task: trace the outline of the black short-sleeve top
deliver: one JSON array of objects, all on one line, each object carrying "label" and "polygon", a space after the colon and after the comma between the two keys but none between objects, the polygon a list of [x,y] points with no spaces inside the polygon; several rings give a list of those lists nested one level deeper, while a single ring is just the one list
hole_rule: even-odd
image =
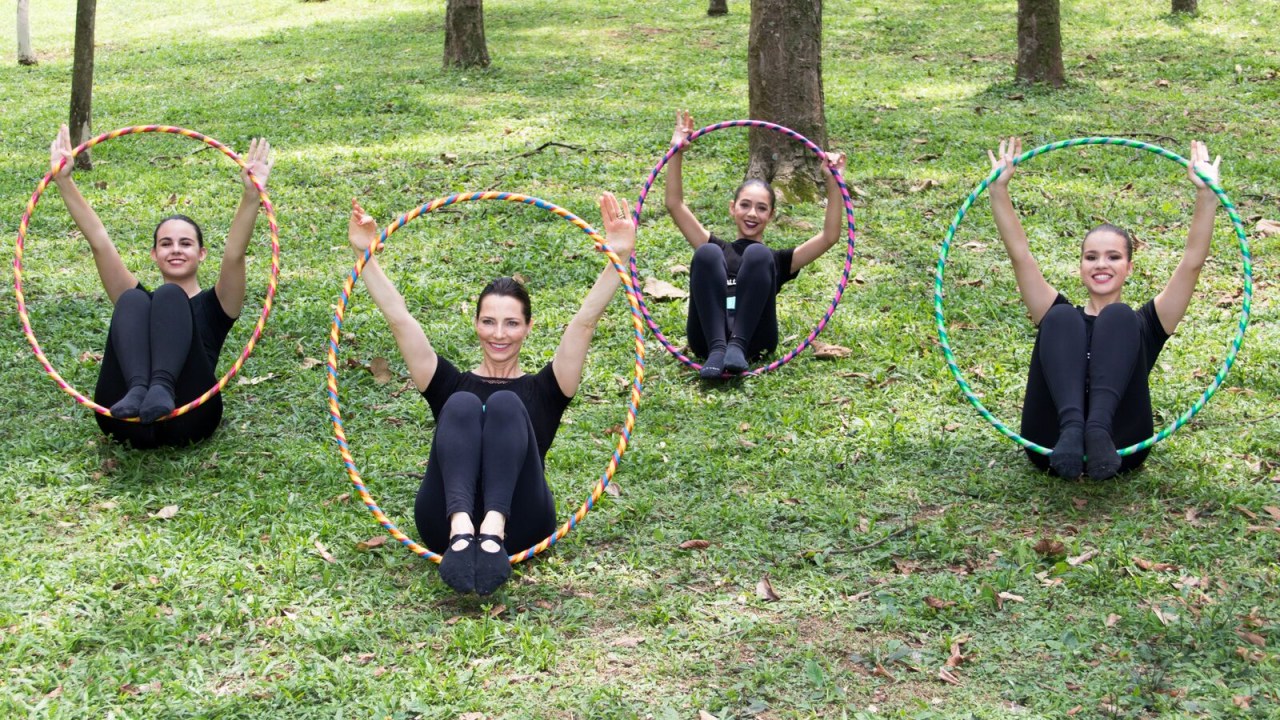
[{"label": "black short-sleeve top", "polygon": [[[195,332],[208,359],[210,368],[215,368],[227,335],[237,319],[227,315],[217,297],[214,286],[200,292],[189,299]],[[140,283],[136,286],[150,296],[154,294]]]},{"label": "black short-sleeve top", "polygon": [[[1139,321],[1141,342],[1147,373],[1153,368],[1157,357],[1170,336],[1163,328],[1152,298],[1135,311]],[[1075,306],[1085,320],[1087,346],[1091,347],[1094,324],[1096,316],[1088,315],[1082,306]],[[1070,306],[1071,302],[1060,292],[1052,305],[1066,304]]]}]

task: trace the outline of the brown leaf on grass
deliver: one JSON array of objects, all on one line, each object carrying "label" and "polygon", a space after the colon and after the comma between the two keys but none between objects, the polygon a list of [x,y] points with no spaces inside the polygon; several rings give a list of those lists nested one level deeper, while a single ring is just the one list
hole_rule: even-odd
[{"label": "brown leaf on grass", "polygon": [[897,682],[896,677],[894,676],[886,669],[881,665],[877,663],[872,673],[874,675],[878,675],[892,682]]},{"label": "brown leaf on grass", "polygon": [[522,285],[528,285],[528,279],[521,273],[517,272],[512,275],[511,277]]},{"label": "brown leaf on grass", "polygon": [[755,593],[758,598],[766,602],[774,602],[781,599],[774,590],[770,582],[768,575],[766,573],[758,582],[755,588]]},{"label": "brown leaf on grass", "polygon": [[1237,708],[1246,710],[1251,708],[1250,707],[1252,696],[1244,695],[1233,695],[1232,700],[1233,703]]},{"label": "brown leaf on grass", "polygon": [[301,364],[301,369],[306,370],[310,369],[313,367],[324,364],[322,360],[312,357],[305,357]]},{"label": "brown leaf on grass", "polygon": [[316,540],[314,543],[314,547],[318,555],[328,563],[336,563],[336,559],[334,557],[320,541]]},{"label": "brown leaf on grass", "polygon": [[1104,626],[1107,628],[1112,628],[1122,619],[1119,615],[1112,613],[1113,614],[1108,614],[1104,620]]},{"label": "brown leaf on grass", "polygon": [[1178,569],[1174,565],[1167,563],[1159,563],[1147,560],[1137,556],[1133,556],[1132,560],[1134,564],[1143,570],[1147,571],[1162,572],[1172,571]]},{"label": "brown leaf on grass", "polygon": [[644,281],[643,288],[644,294],[655,301],[682,300],[688,298],[689,293],[665,281],[654,278],[649,278]]},{"label": "brown leaf on grass", "polygon": [[343,493],[322,502],[322,506],[327,506],[336,503],[346,503],[350,498],[350,493]]},{"label": "brown leaf on grass", "polygon": [[1072,708],[1065,713],[1067,717],[1072,717],[1082,711],[1083,707],[1082,705],[1077,705]]},{"label": "brown leaf on grass", "polygon": [[1237,646],[1235,650],[1235,654],[1242,659],[1250,662],[1259,663],[1266,659],[1266,654],[1260,651],[1251,650],[1242,646]]},{"label": "brown leaf on grass", "polygon": [[933,596],[926,596],[924,599],[924,603],[931,608],[938,610],[946,609],[956,605],[955,601],[944,600]]},{"label": "brown leaf on grass", "polygon": [[926,179],[909,187],[909,192],[916,193],[927,190],[931,188],[940,186],[942,184],[938,181],[933,179]]},{"label": "brown leaf on grass", "polygon": [[507,606],[504,604],[498,604],[489,610],[488,617],[492,618],[496,618],[507,610]]},{"label": "brown leaf on grass", "polygon": [[611,481],[604,489],[605,493],[613,497],[620,497],[621,493],[621,489],[616,481]]},{"label": "brown leaf on grass", "polygon": [[1167,626],[1178,619],[1177,614],[1165,610],[1158,606],[1153,604],[1151,608],[1154,614],[1163,626]]},{"label": "brown leaf on grass", "polygon": [[1159,79],[1155,82],[1155,86],[1165,88],[1170,87],[1170,82],[1165,79]]},{"label": "brown leaf on grass", "polygon": [[1264,506],[1263,510],[1275,520],[1280,522],[1280,507],[1272,506]]},{"label": "brown leaf on grass", "polygon": [[388,537],[384,535],[379,535],[357,543],[356,546],[357,551],[368,551],[381,546],[387,542]]},{"label": "brown leaf on grass", "polygon": [[685,275],[689,273],[689,269],[686,265],[677,264],[670,266],[667,270],[669,274],[676,275]]},{"label": "brown leaf on grass", "polygon": [[1266,641],[1264,637],[1256,633],[1241,629],[1237,629],[1235,632],[1241,639],[1248,643],[1257,647],[1265,647]]},{"label": "brown leaf on grass", "polygon": [[719,720],[718,718],[710,713],[703,710],[699,710],[698,716],[698,720]]},{"label": "brown leaf on grass", "polygon": [[678,548],[686,550],[698,550],[707,549],[710,545],[709,541],[702,539],[691,539],[680,543]]},{"label": "brown leaf on grass", "polygon": [[239,376],[237,379],[237,385],[251,386],[274,379],[276,377],[275,373],[268,373],[265,375],[254,377]]},{"label": "brown leaf on grass", "polygon": [[1247,508],[1238,504],[1235,508],[1251,520],[1258,520],[1258,515]]},{"label": "brown leaf on grass", "polygon": [[632,636],[625,636],[614,639],[610,644],[610,646],[624,648],[634,648],[645,641],[645,638]]},{"label": "brown leaf on grass", "polygon": [[1025,602],[1025,598],[1021,596],[1003,590],[1002,592],[998,593],[998,597],[1003,600],[1014,602],[1023,603]]},{"label": "brown leaf on grass", "polygon": [[834,344],[830,344],[815,340],[811,344],[815,357],[822,359],[834,359],[847,358],[852,355],[852,349]]},{"label": "brown leaf on grass", "polygon": [[79,360],[81,363],[90,362],[101,362],[104,356],[100,353],[96,353],[89,351],[85,351],[79,356]]},{"label": "brown leaf on grass", "polygon": [[375,357],[370,361],[369,370],[377,384],[382,385],[391,381],[393,377],[388,360],[383,357]]},{"label": "brown leaf on grass", "polygon": [[1087,562],[1099,554],[1097,550],[1090,550],[1080,554],[1082,555],[1068,557],[1066,560],[1069,566],[1075,567]]},{"label": "brown leaf on grass", "polygon": [[51,699],[55,699],[59,697],[63,694],[63,686],[59,685],[52,690],[45,694],[44,698]]},{"label": "brown leaf on grass", "polygon": [[949,423],[943,426],[943,430],[946,432],[953,432],[961,427],[961,423]]},{"label": "brown leaf on grass", "polygon": [[1088,500],[1082,498],[1072,497],[1072,503],[1076,509],[1081,510],[1085,508],[1088,504]]},{"label": "brown leaf on grass", "polygon": [[1280,235],[1280,222],[1267,219],[1259,219],[1254,228],[1254,231],[1264,237],[1268,237]]},{"label": "brown leaf on grass", "polygon": [[162,507],[161,509],[151,515],[152,518],[164,520],[171,519],[179,512],[179,506],[175,504]]},{"label": "brown leaf on grass", "polygon": [[1065,545],[1060,540],[1044,537],[1039,540],[1033,548],[1036,553],[1042,556],[1051,558],[1064,556],[1067,552]]},{"label": "brown leaf on grass", "polygon": [[938,678],[947,683],[957,686],[961,686],[962,684],[960,680],[949,670],[945,667],[939,669]]},{"label": "brown leaf on grass", "polygon": [[367,652],[363,653],[359,653],[356,658],[357,663],[361,665],[365,665],[371,662],[376,656],[376,654],[372,652]]},{"label": "brown leaf on grass", "polygon": [[950,646],[950,655],[945,663],[945,667],[957,667],[968,658],[961,653],[961,646],[970,639],[970,635],[961,635],[952,639]]}]

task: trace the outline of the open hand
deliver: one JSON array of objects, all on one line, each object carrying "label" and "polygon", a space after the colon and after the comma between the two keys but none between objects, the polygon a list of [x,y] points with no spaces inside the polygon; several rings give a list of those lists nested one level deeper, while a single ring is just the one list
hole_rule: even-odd
[{"label": "open hand", "polygon": [[50,169],[55,170],[65,157],[66,162],[53,179],[57,180],[70,177],[74,162],[72,152],[73,148],[70,141],[69,127],[63,123],[50,146]]},{"label": "open hand", "polygon": [[250,170],[264,188],[266,187],[273,163],[270,157],[270,145],[264,138],[254,138],[251,142],[248,152],[244,157],[245,167],[241,173],[241,178],[247,191],[257,192],[249,176]]},{"label": "open hand", "polygon": [[1021,155],[1022,151],[1021,139],[1017,137],[1011,137],[1006,140],[1002,140],[996,153],[988,152],[992,171],[999,169],[1000,173],[992,184],[1001,187],[1007,187],[1014,172],[1014,159]]},{"label": "open hand", "polygon": [[1201,141],[1192,141],[1188,169],[1188,174],[1192,183],[1199,189],[1208,189],[1208,185],[1197,173],[1203,174],[1213,180],[1214,184],[1219,184],[1219,165],[1221,157],[1216,157],[1211,164],[1209,160],[1209,152],[1205,143]]},{"label": "open hand", "polygon": [[827,152],[825,156],[826,161],[823,165],[823,169],[829,176],[833,169],[842,172],[845,170],[847,158],[845,154],[840,152]]},{"label": "open hand", "polygon": [[354,197],[352,203],[352,212],[349,220],[348,229],[349,242],[358,255],[362,255],[367,250],[378,240],[380,233],[375,221],[362,207]]},{"label": "open hand", "polygon": [[684,142],[694,131],[693,118],[687,110],[677,110],[675,128],[673,132],[672,145],[677,145]]},{"label": "open hand", "polygon": [[608,246],[617,256],[625,262],[635,250],[636,230],[626,200],[619,200],[610,192],[606,191],[600,196],[599,203]]}]

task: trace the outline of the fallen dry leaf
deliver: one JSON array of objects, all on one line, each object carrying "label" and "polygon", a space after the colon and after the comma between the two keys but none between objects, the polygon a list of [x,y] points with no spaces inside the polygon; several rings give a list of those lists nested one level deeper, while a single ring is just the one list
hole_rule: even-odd
[{"label": "fallen dry leaf", "polygon": [[949,670],[945,667],[939,669],[938,676],[940,679],[947,683],[958,686],[962,685],[959,679]]},{"label": "fallen dry leaf", "polygon": [[1108,614],[1104,620],[1104,626],[1108,628],[1112,628],[1122,619],[1119,615],[1112,613],[1113,614]]},{"label": "fallen dry leaf", "polygon": [[852,355],[852,350],[846,347],[830,344],[815,340],[811,344],[815,357],[822,359],[834,359],[847,358]]},{"label": "fallen dry leaf", "polygon": [[1266,643],[1265,638],[1256,633],[1240,629],[1236,629],[1236,635],[1246,642],[1257,647],[1265,647]]},{"label": "fallen dry leaf", "polygon": [[359,551],[367,551],[384,545],[388,539],[388,537],[384,535],[379,535],[357,543],[355,548]]},{"label": "fallen dry leaf", "polygon": [[1079,713],[1083,709],[1083,705],[1077,705],[1065,713],[1068,717],[1072,717]]},{"label": "fallen dry leaf", "polygon": [[680,300],[688,298],[689,293],[665,281],[654,278],[648,278],[643,285],[643,291],[645,295],[657,301]]},{"label": "fallen dry leaf", "polygon": [[490,618],[496,618],[507,610],[507,606],[504,604],[499,604],[495,606],[487,613]]},{"label": "fallen dry leaf", "polygon": [[718,718],[710,713],[703,710],[699,710],[698,720],[718,720]]},{"label": "fallen dry leaf", "polygon": [[1097,550],[1089,550],[1077,556],[1072,556],[1067,558],[1068,565],[1074,567],[1078,566],[1088,561],[1097,556],[1098,552]]},{"label": "fallen dry leaf", "polygon": [[684,275],[689,273],[689,269],[686,265],[676,264],[678,265],[673,265],[668,268],[668,272],[673,275]]},{"label": "fallen dry leaf", "polygon": [[644,637],[624,636],[614,639],[610,644],[610,646],[624,648],[634,648],[645,641]]},{"label": "fallen dry leaf", "polygon": [[1280,507],[1272,506],[1264,506],[1262,509],[1274,519],[1280,523]]},{"label": "fallen dry leaf", "polygon": [[955,606],[957,602],[945,600],[932,596],[926,596],[924,599],[925,604],[931,608],[938,610],[946,609]]},{"label": "fallen dry leaf", "polygon": [[306,370],[319,365],[323,365],[323,361],[313,357],[306,357],[301,364],[302,369]]},{"label": "fallen dry leaf", "polygon": [[357,655],[357,663],[361,665],[367,664],[373,660],[376,656],[376,654],[372,652],[365,652]]},{"label": "fallen dry leaf", "polygon": [[1040,539],[1033,548],[1036,553],[1045,557],[1059,557],[1065,555],[1067,551],[1065,545],[1059,540],[1045,537]]},{"label": "fallen dry leaf", "polygon": [[1025,602],[1025,598],[1021,596],[1005,591],[998,593],[998,597],[1003,600],[1014,602],[1023,603]]},{"label": "fallen dry leaf", "polygon": [[165,520],[173,518],[179,512],[179,505],[169,505],[163,507],[159,510],[151,515],[153,518]]},{"label": "fallen dry leaf", "polygon": [[1242,659],[1248,661],[1256,663],[1261,662],[1266,659],[1266,654],[1260,651],[1251,650],[1248,648],[1241,646],[1237,646],[1235,650],[1235,654]]},{"label": "fallen dry leaf", "polygon": [[320,541],[316,540],[314,544],[315,549],[320,557],[329,563],[336,563],[336,559],[334,557]]},{"label": "fallen dry leaf", "polygon": [[1174,565],[1167,563],[1158,563],[1141,558],[1137,556],[1133,556],[1132,561],[1140,568],[1147,571],[1162,572],[1171,571],[1177,569]]},{"label": "fallen dry leaf", "polygon": [[1249,709],[1250,707],[1252,696],[1242,695],[1234,695],[1231,700],[1235,706],[1240,709]]},{"label": "fallen dry leaf", "polygon": [[961,635],[954,638],[950,644],[950,655],[945,664],[946,667],[957,667],[968,657],[961,653],[961,645],[965,643],[970,639],[970,635]]},{"label": "fallen dry leaf", "polygon": [[690,539],[679,544],[679,549],[692,550],[700,550],[708,548],[711,545],[709,541],[702,539]]},{"label": "fallen dry leaf", "polygon": [[620,497],[621,493],[620,487],[616,481],[611,481],[604,489],[605,493],[613,497]]},{"label": "fallen dry leaf", "polygon": [[390,368],[388,360],[383,357],[374,357],[369,364],[369,370],[373,377],[375,382],[380,385],[388,383],[394,378]]},{"label": "fallen dry leaf", "polygon": [[1158,87],[1163,87],[1165,88],[1170,87],[1170,82],[1165,79],[1158,79],[1155,84]]},{"label": "fallen dry leaf", "polygon": [[1258,515],[1247,508],[1238,504],[1235,508],[1247,517],[1252,520],[1258,520]]},{"label": "fallen dry leaf", "polygon": [[909,187],[909,192],[914,193],[920,192],[931,188],[940,186],[942,184],[938,181],[933,179],[926,179]]},{"label": "fallen dry leaf", "polygon": [[239,376],[237,379],[237,385],[252,386],[275,378],[276,377],[275,373],[268,373],[268,374],[256,377],[252,377]]},{"label": "fallen dry leaf", "polygon": [[755,589],[755,593],[758,598],[766,602],[774,602],[780,600],[780,598],[773,589],[767,574],[758,581]]},{"label": "fallen dry leaf", "polygon": [[1088,504],[1088,500],[1081,498],[1076,498],[1072,497],[1072,503],[1076,509],[1084,509]]},{"label": "fallen dry leaf", "polygon": [[79,361],[83,363],[88,362],[101,362],[104,356],[100,353],[96,353],[89,351],[84,351],[79,357]]},{"label": "fallen dry leaf", "polygon": [[1270,237],[1280,234],[1280,222],[1267,219],[1259,219],[1254,228],[1255,232],[1265,237]]}]

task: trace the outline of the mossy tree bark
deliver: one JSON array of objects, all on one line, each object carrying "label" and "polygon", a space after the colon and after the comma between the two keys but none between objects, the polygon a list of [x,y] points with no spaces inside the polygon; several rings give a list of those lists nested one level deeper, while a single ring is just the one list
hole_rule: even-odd
[{"label": "mossy tree bark", "polygon": [[1062,87],[1065,83],[1065,73],[1062,59],[1059,0],[1018,0],[1018,49],[1016,69],[1016,80],[1030,84],[1047,84],[1053,87]]},{"label": "mossy tree bark", "polygon": [[728,9],[727,0],[710,0],[707,12],[708,16],[720,16],[728,14]]},{"label": "mossy tree bark", "polygon": [[[94,64],[94,43],[96,8],[96,0],[77,0],[69,125],[71,142],[74,147],[91,137],[91,114]],[[77,169],[92,169],[91,154],[87,151],[79,154],[74,161]]]},{"label": "mossy tree bark", "polygon": [[475,67],[487,67],[490,63],[484,33],[482,0],[447,0],[445,23],[445,35],[443,65],[447,68],[452,67],[470,68]]},{"label": "mossy tree bark", "polygon": [[1171,9],[1173,13],[1191,14],[1193,15],[1198,13],[1198,0],[1172,0],[1172,5]]}]

